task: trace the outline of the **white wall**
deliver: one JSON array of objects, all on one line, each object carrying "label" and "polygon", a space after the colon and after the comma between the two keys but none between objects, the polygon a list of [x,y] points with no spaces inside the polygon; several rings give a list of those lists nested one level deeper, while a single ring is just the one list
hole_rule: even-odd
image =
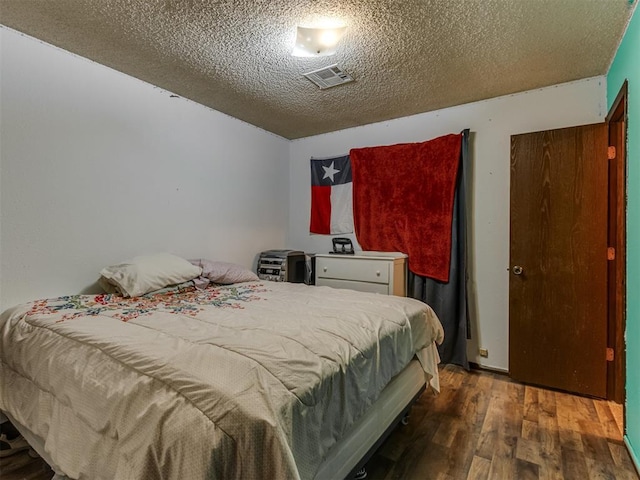
[{"label": "white wall", "polygon": [[[347,153],[351,148],[427,140],[445,134],[459,132],[465,128],[471,128],[471,154],[473,165],[471,229],[472,240],[471,289],[475,299],[472,305],[472,340],[468,345],[469,359],[486,367],[508,370],[508,311],[509,215],[510,135],[603,121],[607,113],[605,77],[597,77],[543,89],[488,100],[433,112],[307,138],[290,142],[290,206],[288,244],[308,252],[326,252],[331,248],[330,236],[309,235],[310,185],[310,156],[320,157]],[[485,359],[477,355],[479,346],[489,349],[489,357]]]},{"label": "white wall", "polygon": [[264,249],[285,247],[288,213],[288,141],[220,113],[180,98],[171,98],[168,92],[5,28],[0,28],[1,55],[0,174],[0,310],[30,299],[80,292],[90,287],[102,267],[138,254],[168,251],[186,257],[224,259],[252,267],[257,254]]}]

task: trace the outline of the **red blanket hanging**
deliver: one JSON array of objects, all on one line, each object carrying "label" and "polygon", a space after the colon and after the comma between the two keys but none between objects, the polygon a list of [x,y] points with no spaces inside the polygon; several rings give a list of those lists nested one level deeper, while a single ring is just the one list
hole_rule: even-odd
[{"label": "red blanket hanging", "polygon": [[364,250],[383,251],[399,251],[409,254],[409,268],[413,273],[448,282],[451,248],[451,231],[455,188],[461,149],[461,134],[450,134],[425,142],[366,148],[351,149],[350,153],[353,183],[353,203],[355,232],[359,243]]}]

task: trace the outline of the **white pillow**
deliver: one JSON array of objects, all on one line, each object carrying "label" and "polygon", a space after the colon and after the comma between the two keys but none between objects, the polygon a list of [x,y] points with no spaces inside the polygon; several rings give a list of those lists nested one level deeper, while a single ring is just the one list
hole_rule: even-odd
[{"label": "white pillow", "polygon": [[138,256],[121,264],[110,266],[101,270],[100,275],[105,278],[107,282],[115,286],[124,297],[135,297],[167,286],[184,282],[200,276],[202,269],[179,257],[166,253],[152,255]]}]

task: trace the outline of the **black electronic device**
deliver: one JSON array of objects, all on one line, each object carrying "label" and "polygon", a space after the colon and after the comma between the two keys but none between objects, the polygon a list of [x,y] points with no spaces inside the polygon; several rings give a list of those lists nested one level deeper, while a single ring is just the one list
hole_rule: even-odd
[{"label": "black electronic device", "polygon": [[293,250],[269,250],[261,253],[258,262],[257,274],[260,279],[265,280],[298,283],[303,283],[305,280],[305,267],[306,265],[304,252]]},{"label": "black electronic device", "polygon": [[333,251],[329,253],[333,254],[350,255],[355,253],[354,248],[352,242],[349,238],[341,237],[337,237],[332,239],[333,247]]}]

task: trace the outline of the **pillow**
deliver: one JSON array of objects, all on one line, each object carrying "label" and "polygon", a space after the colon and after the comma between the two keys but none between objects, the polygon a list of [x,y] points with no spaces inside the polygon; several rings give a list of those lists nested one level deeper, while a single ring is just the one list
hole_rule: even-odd
[{"label": "pillow", "polygon": [[233,263],[214,261],[203,259],[189,260],[194,265],[202,268],[202,276],[214,283],[223,284],[228,284],[253,281],[259,280],[258,276],[253,272],[242,266]]},{"label": "pillow", "polygon": [[201,273],[201,268],[194,265],[182,258],[166,253],[133,257],[134,258],[121,264],[106,267],[100,271],[100,275],[110,284],[117,288],[124,297],[134,297],[163,288],[169,285],[175,285],[198,277]]},{"label": "pillow", "polygon": [[188,292],[192,292],[196,290],[195,281],[198,279],[194,279],[178,284],[174,285],[170,285],[160,289],[149,292],[143,295],[146,298],[151,298],[156,295],[178,294]]}]

